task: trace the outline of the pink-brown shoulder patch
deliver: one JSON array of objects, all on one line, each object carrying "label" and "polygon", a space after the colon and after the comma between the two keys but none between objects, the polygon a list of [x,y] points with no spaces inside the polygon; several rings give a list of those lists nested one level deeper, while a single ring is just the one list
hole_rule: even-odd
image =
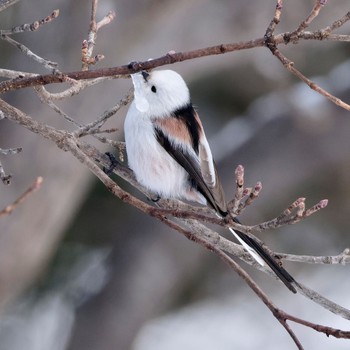
[{"label": "pink-brown shoulder patch", "polygon": [[189,133],[189,131],[185,123],[182,119],[172,118],[173,117],[169,117],[167,118],[158,118],[154,120],[154,125],[157,126],[165,133],[169,136],[183,142],[187,143],[191,143],[191,137]]}]

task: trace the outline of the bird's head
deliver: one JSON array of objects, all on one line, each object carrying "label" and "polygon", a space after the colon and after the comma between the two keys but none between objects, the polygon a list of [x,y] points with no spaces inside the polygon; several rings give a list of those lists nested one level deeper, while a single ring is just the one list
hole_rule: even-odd
[{"label": "bird's head", "polygon": [[153,117],[159,118],[168,116],[177,110],[184,107],[190,103],[190,96],[188,88],[182,77],[174,71],[170,70],[159,70],[150,72],[142,71],[131,76],[134,84],[134,96],[136,108],[141,112],[152,118]]}]

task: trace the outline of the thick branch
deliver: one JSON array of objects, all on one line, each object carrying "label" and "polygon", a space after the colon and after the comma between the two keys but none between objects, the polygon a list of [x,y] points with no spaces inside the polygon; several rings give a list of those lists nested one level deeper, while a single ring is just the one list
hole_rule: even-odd
[{"label": "thick branch", "polygon": [[[0,94],[5,92],[34,86],[65,82],[69,79],[80,80],[93,79],[101,77],[110,77],[114,76],[127,77],[131,74],[143,70],[147,70],[166,65],[211,55],[215,55],[266,46],[273,47],[266,41],[266,37],[253,40],[242,42],[227,44],[223,44],[191,51],[174,53],[174,51],[158,58],[142,62],[134,62],[126,65],[109,68],[86,71],[71,72],[67,73],[46,75],[41,75],[11,80],[0,83]],[[340,107],[350,110],[350,106],[338,98],[332,95],[301,74],[298,70],[293,67],[293,63],[286,58],[277,50],[273,53],[280,59],[284,66],[311,88],[324,96]],[[312,33],[301,33],[297,40],[305,39],[306,40],[322,40],[326,39],[333,40],[347,40],[344,36],[340,37],[336,37],[328,35],[321,36],[319,31]],[[285,44],[291,42],[285,38],[291,33],[285,33],[273,37],[273,41],[274,45]]]},{"label": "thick branch", "polygon": [[[143,70],[147,70],[166,65],[206,56],[222,54],[239,50],[250,49],[255,47],[264,46],[264,39],[257,39],[251,41],[228,44],[224,44],[186,52],[173,53],[154,59],[141,62],[135,62],[125,65],[109,68],[100,69],[88,71],[81,71],[66,73],[61,74],[63,75],[41,75],[37,77],[18,79],[15,81],[7,81],[0,84],[0,93],[38,85],[45,85],[55,83],[60,83],[64,81],[64,77],[68,77],[75,80],[90,79],[106,76],[110,76],[121,75],[126,77],[131,74]],[[281,42],[283,42],[283,38],[281,38]]]}]

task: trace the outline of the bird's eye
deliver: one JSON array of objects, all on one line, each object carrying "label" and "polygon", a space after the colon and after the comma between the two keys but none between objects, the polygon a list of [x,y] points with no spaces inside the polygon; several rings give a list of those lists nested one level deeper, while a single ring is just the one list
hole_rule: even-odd
[{"label": "bird's eye", "polygon": [[155,86],[153,85],[152,84],[151,91],[154,93],[156,93],[157,90]]}]

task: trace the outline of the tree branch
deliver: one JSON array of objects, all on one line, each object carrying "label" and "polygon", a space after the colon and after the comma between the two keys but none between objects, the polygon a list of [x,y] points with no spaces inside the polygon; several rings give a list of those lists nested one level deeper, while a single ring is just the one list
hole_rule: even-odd
[{"label": "tree branch", "polygon": [[[109,167],[110,159],[102,154],[94,147],[82,141],[81,136],[92,135],[100,140],[114,145],[119,151],[119,159],[123,159],[124,144],[98,136],[103,132],[112,132],[116,129],[101,129],[105,122],[132,100],[132,90],[118,103],[94,121],[82,126],[52,102],[72,96],[85,88],[107,79],[128,77],[132,73],[182,61],[213,55],[266,46],[290,72],[306,83],[311,88],[344,109],[350,110],[350,106],[323,89],[306,77],[296,69],[291,61],[279,51],[278,46],[308,40],[350,41],[350,35],[331,34],[350,19],[350,12],[327,27],[313,32],[304,31],[317,17],[325,4],[326,0],[316,0],[310,13],[294,31],[275,35],[276,28],[280,22],[283,8],[283,0],[277,0],[275,12],[263,38],[242,42],[217,45],[201,49],[178,53],[171,51],[162,57],[142,62],[133,62],[126,65],[111,68],[89,71],[89,66],[102,59],[102,55],[92,56],[98,30],[113,20],[116,14],[110,12],[100,21],[96,22],[96,12],[98,0],[92,0],[91,18],[88,39],[83,42],[82,53],[82,72],[59,73],[56,69],[56,63],[44,59],[31,52],[28,48],[8,36],[25,31],[34,31],[42,25],[51,21],[58,16],[58,10],[43,20],[0,31],[1,38],[20,49],[23,53],[50,69],[54,69],[55,74],[41,75],[0,69],[0,76],[12,79],[0,84],[0,93],[27,87],[34,87],[41,100],[47,104],[67,120],[78,128],[73,132],[57,129],[34,119],[0,99],[0,115],[55,143],[59,148],[69,152],[94,174],[113,195],[153,217],[216,254],[240,276],[269,309],[289,334],[298,348],[303,349],[299,340],[287,322],[288,320],[338,338],[350,339],[350,332],[312,323],[298,318],[279,309],[252,279],[228,254],[230,254],[276,278],[275,274],[268,268],[258,265],[242,247],[224,238],[201,223],[209,223],[224,227],[237,228],[259,243],[264,244],[251,232],[260,232],[267,229],[275,229],[284,225],[297,223],[327,206],[328,200],[323,200],[307,210],[304,198],[299,198],[278,216],[272,220],[252,226],[238,224],[232,220],[259,197],[263,185],[258,181],[254,187],[244,187],[244,166],[238,166],[235,173],[236,190],[234,197],[228,204],[230,215],[223,219],[217,218],[209,208],[199,208],[173,200],[160,200],[156,207],[142,201],[124,190],[105,174],[101,166]],[[273,252],[266,247],[268,251],[278,259],[319,264],[350,264],[349,248],[340,254],[332,257],[310,256],[299,256]],[[322,296],[300,283],[295,283],[299,293],[333,313],[350,320],[350,311]],[[153,195],[137,183],[131,171],[116,160],[114,172],[136,187],[148,197]],[[38,178],[32,186],[11,205],[0,211],[0,216],[8,215],[33,192],[41,186],[42,178]],[[60,93],[50,93],[43,86],[48,84],[66,82],[72,86]],[[0,164],[0,176],[3,181],[8,177]],[[6,2],[12,4],[16,1],[0,1],[0,12]]]},{"label": "tree branch", "polygon": [[0,12],[4,11],[7,8],[13,5],[19,1],[20,0],[0,0]]},{"label": "tree branch", "polygon": [[97,33],[99,29],[113,21],[116,15],[115,12],[111,11],[100,21],[97,24],[96,19],[96,15],[98,0],[92,0],[92,4],[90,24],[90,28],[88,36],[88,40],[84,40],[82,46],[82,71],[87,71],[90,65],[93,65],[102,60],[104,56],[100,54],[92,58],[92,55],[96,40],[97,36]]},{"label": "tree branch", "polygon": [[[141,62],[132,62],[125,65],[109,68],[99,69],[88,71],[68,72],[61,75],[41,75],[34,77],[18,79],[15,81],[11,80],[0,83],[0,94],[6,92],[34,86],[51,84],[64,82],[64,76],[76,80],[95,79],[93,78],[112,76],[127,77],[132,74],[142,70],[148,70],[166,65],[207,56],[218,55],[237,51],[244,50],[266,46],[266,38],[260,38],[242,42],[217,45],[213,46],[185,52],[171,52],[158,58]],[[284,33],[274,37],[274,43],[277,45],[283,44],[287,45],[291,41],[287,39],[291,33]],[[308,32],[307,39],[301,35],[296,39],[297,41],[304,40],[323,40],[327,38],[321,37],[318,32],[313,32],[312,35]]]},{"label": "tree branch", "polygon": [[[84,144],[71,134],[48,126],[33,120],[22,112],[9,105],[0,99],[0,108],[8,119],[15,121],[30,130],[41,135],[46,138],[55,142],[58,147],[70,152],[102,181],[109,191],[122,200],[136,207],[142,211],[156,218],[184,235],[188,238],[195,241],[208,249],[217,253],[221,258],[225,258],[230,265],[243,278],[249,277],[237,264],[226,258],[226,254],[219,248],[223,238],[219,236],[214,240],[214,244],[199,235],[201,231],[187,230],[167,218],[165,213],[170,215],[170,211],[154,207],[139,200],[122,189],[103,172],[91,159],[92,153],[87,156]],[[254,290],[275,315],[283,326],[291,336],[300,349],[302,349],[301,345],[297,338],[285,321],[276,308],[266,297],[261,295],[262,291],[254,286]],[[321,300],[316,298],[314,293],[303,286],[299,286],[297,291],[311,299],[309,300]],[[334,309],[346,316],[350,318],[349,311],[331,302],[329,309],[334,313]],[[118,173],[125,177],[130,175],[130,171],[118,165]],[[181,215],[187,213],[175,212],[171,212],[175,216],[186,216],[190,217],[192,215]],[[207,219],[206,215],[200,214],[196,214],[197,218],[202,218]],[[253,289],[252,280],[248,284]],[[339,334],[347,334],[339,330]],[[92,146],[87,146],[90,151]]]},{"label": "tree branch", "polygon": [[37,62],[43,66],[45,68],[49,70],[56,71],[58,66],[59,65],[55,62],[50,61],[43,58],[37,55],[24,45],[18,42],[6,35],[1,34],[0,37],[2,40],[6,41],[12,45],[16,47],[23,53],[31,59]]},{"label": "tree branch", "polygon": [[18,206],[22,203],[34,192],[40,188],[43,181],[43,177],[38,177],[32,185],[19,197],[11,204],[7,206],[2,210],[0,212],[0,217],[11,214]]},{"label": "tree branch", "polygon": [[[309,79],[298,70],[295,68],[294,63],[281,53],[277,47],[279,43],[276,39],[278,39],[273,34],[280,20],[283,4],[283,0],[277,0],[275,14],[265,33],[265,41],[266,45],[275,57],[277,57],[284,67],[298,78],[308,85],[312,89],[328,99],[335,104],[346,110],[350,111],[350,105],[341,100],[322,88],[313,81]],[[317,0],[310,14],[299,26],[296,30],[290,33],[285,33],[284,38],[286,43],[293,42],[294,44],[298,42],[302,36],[303,32],[318,15],[320,11],[327,1],[325,0]],[[349,18],[349,13],[329,27],[323,32],[323,36],[318,32],[319,36],[318,40],[322,40],[329,35],[333,28],[338,28],[346,22]]]},{"label": "tree branch", "polygon": [[19,26],[16,26],[11,29],[7,30],[0,30],[0,35],[9,35],[16,34],[28,31],[35,31],[45,24],[49,23],[53,20],[57,18],[59,15],[59,11],[60,10],[56,9],[48,16],[43,19],[35,21],[29,24],[23,24]]}]

